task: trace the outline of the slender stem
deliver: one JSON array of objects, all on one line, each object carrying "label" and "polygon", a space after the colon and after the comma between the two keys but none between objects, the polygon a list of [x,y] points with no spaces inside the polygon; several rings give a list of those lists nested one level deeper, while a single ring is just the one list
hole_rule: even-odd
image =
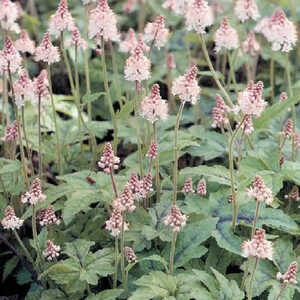
[{"label": "slender stem", "polygon": [[252,258],[248,257],[245,270],[243,276],[241,284],[241,290],[243,290],[244,292],[245,288],[245,283],[248,276],[249,271],[250,261],[250,259]]},{"label": "slender stem", "polygon": [[229,62],[230,70],[231,77],[234,84],[235,93],[237,94],[238,93],[238,89],[235,75],[234,66],[232,56],[228,51],[228,58]]},{"label": "slender stem", "polygon": [[113,288],[116,288],[117,286],[118,270],[119,260],[118,239],[119,238],[115,237],[115,258],[114,256],[115,262],[115,270],[113,280]]},{"label": "slender stem", "polygon": [[282,295],[283,295],[283,293],[287,286],[287,283],[282,283],[279,295],[277,296],[275,300],[280,300]]},{"label": "slender stem", "polygon": [[[160,170],[159,159],[159,155],[157,155],[157,157],[155,161],[155,169],[156,173],[155,177],[156,187],[156,201],[159,202],[160,200],[160,194],[161,190],[160,183]],[[157,129],[157,125],[155,121],[153,124],[153,130],[154,140],[157,145],[158,145]]]},{"label": "slender stem", "polygon": [[36,223],[36,209],[35,205],[32,205],[32,229],[34,244],[36,249],[37,255],[37,265],[39,265],[40,259],[40,250],[38,242],[37,228]]},{"label": "slender stem", "polygon": [[274,74],[275,64],[275,59],[274,61],[273,54],[270,61],[270,78],[271,94],[271,99],[273,104],[275,101],[275,78]]},{"label": "slender stem", "polygon": [[249,287],[248,294],[248,300],[251,300],[252,298],[252,290],[255,274],[259,260],[259,259],[257,256],[255,259],[255,262],[252,274],[251,275]]},{"label": "slender stem", "polygon": [[121,109],[123,107],[122,96],[122,88],[120,83],[118,70],[118,66],[112,41],[109,41],[109,45],[112,59],[112,64],[113,68],[114,78],[113,82],[115,90],[117,94],[118,100]]},{"label": "slender stem", "polygon": [[203,34],[200,35],[200,36],[203,53],[206,60],[209,68],[218,87],[224,95],[226,103],[231,107],[233,107],[233,104],[231,100],[229,95],[224,88],[218,78],[215,70],[210,59],[206,45],[205,39]]},{"label": "slender stem", "polygon": [[120,246],[121,248],[121,269],[122,279],[123,287],[125,290],[127,289],[126,284],[125,264],[124,244],[124,228],[126,215],[127,214],[123,213],[121,232]]},{"label": "slender stem", "polygon": [[6,117],[6,126],[10,123],[9,112],[8,98],[7,87],[7,79],[5,75],[5,71],[4,70],[2,76],[3,92],[3,98],[4,106],[4,110]]},{"label": "slender stem", "polygon": [[59,134],[59,130],[57,122],[56,113],[56,109],[53,94],[52,84],[51,73],[51,68],[49,64],[47,65],[48,75],[49,88],[51,103],[52,107],[52,111],[55,128],[56,144],[57,160],[58,158],[59,173],[62,174],[63,174],[63,169],[61,153],[62,149],[60,143]]},{"label": "slender stem", "polygon": [[[291,97],[295,96],[294,95],[292,85],[290,69],[290,65],[289,56],[287,52],[286,57],[287,60],[286,65],[286,71],[288,85],[289,95]],[[293,130],[295,133],[296,123],[296,113],[295,104],[293,104],[292,107],[292,114],[293,126]],[[292,160],[295,161],[296,161],[296,146],[294,142],[295,137],[293,134],[292,143]]]},{"label": "slender stem", "polygon": [[177,200],[177,192],[178,172],[178,149],[178,134],[180,122],[182,115],[185,103],[183,100],[180,105],[179,110],[177,116],[174,132],[174,160],[173,179],[173,205],[175,205]]},{"label": "slender stem", "polygon": [[113,171],[111,167],[111,170],[110,175],[113,188],[115,195],[116,200],[119,196],[118,197],[118,192],[116,184],[114,177]]},{"label": "slender stem", "polygon": [[169,270],[171,274],[173,273],[174,263],[175,248],[177,237],[177,232],[173,232],[172,240],[171,244],[170,255]]},{"label": "slender stem", "polygon": [[41,95],[39,95],[38,100],[38,135],[39,153],[39,178],[42,179],[42,152],[41,135]]},{"label": "slender stem", "polygon": [[26,255],[26,256],[30,263],[34,264],[34,261],[28,250],[25,246],[21,239],[16,230],[13,230],[13,232],[19,244],[23,250],[25,255]]},{"label": "slender stem", "polygon": [[259,214],[261,203],[260,201],[257,201],[256,205],[256,209],[254,218],[253,223],[251,235],[251,239],[253,238],[255,234],[257,221],[259,217]]},{"label": "slender stem", "polygon": [[238,212],[238,205],[236,197],[235,185],[234,178],[234,160],[233,147],[235,139],[246,117],[245,115],[244,117],[235,130],[232,135],[229,144],[229,166],[230,174],[231,186],[232,196],[233,210],[232,227],[233,233],[235,230],[237,220]]},{"label": "slender stem", "polygon": [[117,120],[115,116],[115,112],[113,106],[112,98],[111,97],[108,79],[106,63],[105,54],[105,49],[104,40],[102,37],[101,42],[101,57],[104,81],[104,85],[107,96],[109,108],[113,125],[114,129],[114,151],[117,152],[118,138],[118,127]]}]

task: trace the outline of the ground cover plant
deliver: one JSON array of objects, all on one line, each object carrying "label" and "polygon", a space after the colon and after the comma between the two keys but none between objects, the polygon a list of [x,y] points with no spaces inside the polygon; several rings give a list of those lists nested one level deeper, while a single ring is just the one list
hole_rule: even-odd
[{"label": "ground cover plant", "polygon": [[0,17],[2,48],[0,55],[1,84],[0,141],[0,254],[1,272],[0,299],[10,299],[167,300],[261,299],[272,300],[300,299],[298,264],[300,260],[299,230],[300,140],[299,115],[300,89],[298,33],[300,11],[297,0],[219,0],[126,0],[122,1],[92,0],[22,1],[0,0]]}]

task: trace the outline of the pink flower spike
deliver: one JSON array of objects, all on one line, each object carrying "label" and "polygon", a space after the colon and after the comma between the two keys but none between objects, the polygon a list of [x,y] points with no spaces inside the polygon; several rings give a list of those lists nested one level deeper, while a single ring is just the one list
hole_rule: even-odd
[{"label": "pink flower spike", "polygon": [[239,42],[238,35],[236,30],[230,26],[228,19],[229,18],[223,18],[223,19],[219,28],[216,32],[214,37],[215,45],[215,50],[218,54],[222,49],[223,48],[226,50],[233,50],[238,48],[239,46]]},{"label": "pink flower spike", "polygon": [[144,37],[146,42],[150,42],[152,45],[157,47],[158,49],[166,44],[168,39],[169,31],[165,26],[165,22],[163,17],[162,16],[158,16],[153,23],[148,23],[145,28],[145,33]]},{"label": "pink flower spike", "polygon": [[300,134],[296,132],[294,134],[294,142],[293,140],[294,144],[294,145],[296,149],[300,148]]},{"label": "pink flower spike", "polygon": [[247,40],[243,42],[242,47],[244,53],[246,54],[254,57],[258,55],[260,51],[260,46],[258,42],[256,41],[255,36],[253,31],[251,31],[248,36]]},{"label": "pink flower spike", "polygon": [[87,49],[87,43],[81,36],[78,28],[74,26],[74,28],[72,32],[72,38],[68,43],[68,44],[73,46],[77,48],[77,49],[80,48],[84,50]]},{"label": "pink flower spike", "polygon": [[286,138],[288,139],[294,136],[294,123],[292,119],[288,119],[284,127],[284,128],[283,132],[279,133],[282,135]]},{"label": "pink flower spike", "polygon": [[284,274],[280,274],[282,273],[278,272],[276,277],[278,279],[276,280],[281,280],[286,284],[297,284],[297,278],[296,278],[298,270],[298,265],[296,261],[293,261],[289,266],[287,270]]},{"label": "pink flower spike", "polygon": [[157,158],[158,152],[158,146],[156,142],[154,141],[153,141],[150,146],[148,151],[146,155],[148,157],[152,160],[155,160]]},{"label": "pink flower spike", "polygon": [[194,193],[195,191],[193,189],[193,185],[192,178],[190,177],[188,177],[185,181],[182,191],[182,192],[186,194],[190,193]]},{"label": "pink flower spike", "polygon": [[106,143],[104,148],[103,153],[98,164],[98,165],[104,172],[108,174],[112,174],[114,171],[118,169],[118,164],[119,166],[120,161],[119,157],[115,156],[111,143]]},{"label": "pink flower spike", "polygon": [[273,252],[272,243],[266,240],[265,235],[265,230],[263,229],[257,229],[255,234],[253,238],[249,241],[244,241],[242,244],[242,252],[244,257],[255,257],[259,258],[272,260]]},{"label": "pink flower spike", "polygon": [[71,32],[74,28],[74,21],[68,9],[68,7],[67,0],[61,0],[57,10],[55,14],[50,17],[49,26],[49,32],[57,38],[59,37],[62,32],[67,31]]},{"label": "pink flower spike", "polygon": [[270,205],[272,203],[273,199],[272,190],[265,185],[261,177],[257,175],[256,175],[253,182],[252,187],[251,186],[248,190],[247,188],[247,193],[249,197],[253,197],[256,201],[261,202],[265,201],[267,205]]},{"label": "pink flower spike", "polygon": [[163,3],[163,8],[173,11],[175,14],[179,15],[183,15],[185,13],[187,6],[188,1],[186,0],[165,0],[164,5]]},{"label": "pink flower spike", "polygon": [[166,66],[168,70],[175,69],[176,69],[176,65],[175,58],[173,53],[168,53],[166,59]]},{"label": "pink flower spike", "polygon": [[140,112],[141,116],[150,122],[153,123],[159,120],[166,120],[168,117],[168,105],[166,101],[161,98],[160,93],[160,89],[158,84],[154,84],[151,90],[150,95],[145,98],[141,101]]},{"label": "pink flower spike", "polygon": [[207,194],[206,183],[205,179],[201,179],[198,184],[197,187],[197,191],[195,192],[199,195],[204,196]]},{"label": "pink flower spike", "polygon": [[234,10],[236,15],[241,22],[244,22],[249,19],[257,20],[260,16],[260,14],[256,3],[255,0],[238,0],[236,3],[235,8]]},{"label": "pink flower spike", "polygon": [[102,38],[105,42],[109,41],[118,42],[120,41],[120,34],[118,33],[116,16],[112,10],[108,6],[107,0],[98,0],[98,6],[90,12],[89,25],[89,39],[95,39],[97,44],[101,45]]},{"label": "pink flower spike", "polygon": [[136,47],[138,43],[134,29],[130,28],[127,33],[124,40],[121,42],[119,48],[120,52],[124,52],[125,53],[129,52]]},{"label": "pink flower spike", "polygon": [[39,96],[41,99],[47,99],[50,97],[49,90],[49,85],[48,78],[48,74],[47,70],[42,70],[39,75],[38,77],[34,78],[33,82],[34,92],[35,95],[38,100]]},{"label": "pink flower spike", "polygon": [[125,75],[125,79],[129,81],[140,82],[149,79],[151,74],[150,71],[151,65],[150,61],[143,53],[142,46],[139,44],[137,47],[132,50],[130,55],[126,62],[124,71]]},{"label": "pink flower spike", "polygon": [[285,102],[288,98],[287,93],[286,92],[282,92],[280,95],[280,97],[279,101],[281,102]]},{"label": "pink flower spike", "polygon": [[18,140],[19,136],[19,126],[17,121],[16,120],[12,123],[7,125],[6,131],[5,132],[5,136],[1,139],[5,142],[16,142]]},{"label": "pink flower spike", "polygon": [[135,254],[133,249],[129,247],[124,247],[124,251],[125,257],[128,263],[135,263],[137,260],[137,258]]},{"label": "pink flower spike", "polygon": [[16,216],[13,207],[9,206],[7,206],[5,210],[5,217],[2,219],[1,224],[3,227],[3,228],[8,230],[10,229],[15,230],[20,228],[23,224],[24,220],[21,219]]},{"label": "pink flower spike", "polygon": [[13,74],[19,71],[21,67],[22,62],[22,58],[21,56],[15,47],[11,39],[7,36],[6,36],[4,41],[4,45],[3,50],[0,51],[0,69],[2,73],[5,71],[9,71]]},{"label": "pink flower spike", "polygon": [[185,20],[188,32],[189,31],[195,30],[198,34],[205,34],[205,29],[213,24],[213,20],[214,21],[212,8],[208,5],[207,1],[203,0],[193,0],[189,5],[188,3],[187,8],[185,14]]},{"label": "pink flower spike", "polygon": [[243,134],[248,135],[252,133],[254,131],[253,122],[251,115],[245,115],[245,119],[242,125],[242,128]]},{"label": "pink flower spike", "polygon": [[153,191],[152,185],[153,177],[152,179],[152,175],[153,174],[149,173],[145,176],[144,177],[142,181],[142,188],[141,190],[142,198],[146,198],[149,193]]},{"label": "pink flower spike", "polygon": [[178,95],[181,101],[188,102],[192,102],[190,103],[195,104],[199,95],[201,91],[197,81],[197,69],[196,65],[192,65],[186,74],[177,78],[173,83],[172,86],[172,92],[173,96]]},{"label": "pink flower spike", "polygon": [[216,94],[216,105],[213,109],[212,112],[213,120],[212,127],[215,128],[217,127],[222,128],[228,124],[229,124],[229,120],[227,116],[227,114],[230,110],[230,109],[225,103],[222,97],[218,94]]},{"label": "pink flower spike", "polygon": [[140,181],[138,176],[136,173],[132,173],[128,182],[128,187],[130,188],[131,192],[133,195],[134,199],[138,201],[139,200],[142,198],[143,198],[143,194],[142,189],[143,191],[143,185],[142,181]]},{"label": "pink flower spike", "polygon": [[5,29],[3,30],[13,31],[16,33],[20,33],[20,28],[16,21],[19,17],[19,12],[17,4],[9,0],[1,0],[0,3],[0,22],[1,28]]},{"label": "pink flower spike", "polygon": [[[113,209],[110,219],[105,222],[105,226],[106,230],[110,231],[111,235],[115,237],[119,236],[119,235],[121,231],[123,220],[123,216],[121,212],[118,207],[117,207]],[[124,231],[128,231],[128,225],[125,221],[124,224]]]},{"label": "pink flower spike", "polygon": [[116,199],[113,204],[114,209],[115,208],[117,208],[122,212],[130,212],[134,211],[136,207],[134,204],[134,198],[130,188],[128,187],[130,186],[125,186],[119,199]]},{"label": "pink flower spike", "polygon": [[40,45],[36,48],[35,53],[35,60],[38,61],[42,61],[50,65],[56,62],[59,62],[60,58],[59,52],[57,47],[52,44],[50,34],[49,32],[46,32]]},{"label": "pink flower spike", "polygon": [[29,35],[27,31],[22,29],[19,39],[15,41],[15,46],[18,51],[25,53],[34,54],[35,48],[35,42],[32,40],[31,40]]},{"label": "pink flower spike", "polygon": [[42,192],[42,188],[41,183],[39,178],[35,178],[27,192],[21,196],[21,202],[24,203],[28,203],[31,205],[35,205],[39,202],[44,202],[46,199],[46,194],[45,196]]},{"label": "pink flower spike", "polygon": [[46,244],[46,248],[43,252],[43,256],[49,261],[51,261],[55,259],[59,256],[61,250],[60,246],[54,244],[51,240],[47,240]]},{"label": "pink flower spike", "polygon": [[173,205],[171,208],[171,210],[170,215],[166,216],[164,219],[164,224],[172,229],[173,232],[177,233],[186,225],[187,217],[182,213],[177,205]]},{"label": "pink flower spike", "polygon": [[59,225],[60,224],[60,220],[56,217],[55,212],[53,206],[50,205],[48,208],[42,210],[38,213],[37,218],[41,226],[49,226],[55,224],[55,225]]}]

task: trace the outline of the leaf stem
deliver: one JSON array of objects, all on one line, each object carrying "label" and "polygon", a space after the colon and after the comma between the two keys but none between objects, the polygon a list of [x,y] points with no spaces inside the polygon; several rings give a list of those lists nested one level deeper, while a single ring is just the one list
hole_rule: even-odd
[{"label": "leaf stem", "polygon": [[115,262],[115,268],[113,280],[113,288],[115,289],[117,286],[118,273],[119,257],[119,251],[118,247],[119,247],[118,243],[118,239],[119,238],[115,237],[115,252],[114,256]]},{"label": "leaf stem", "polygon": [[[161,187],[160,180],[160,172],[159,157],[159,153],[155,161],[155,174],[156,192],[156,202],[158,203],[160,200]],[[157,125],[155,121],[153,124],[153,134],[155,143],[158,145],[157,127]]]},{"label": "leaf stem", "polygon": [[254,276],[258,265],[259,259],[258,257],[255,257],[255,261],[253,271],[251,275],[249,287],[248,294],[248,300],[251,300],[252,298],[252,293],[254,278],[256,276]]},{"label": "leaf stem", "polygon": [[171,274],[173,273],[174,263],[175,248],[177,237],[177,232],[173,232],[171,245],[170,252],[170,259],[169,270]]},{"label": "leaf stem", "polygon": [[19,244],[23,250],[29,262],[33,264],[34,266],[34,261],[28,250],[22,241],[16,230],[13,230],[13,232]]},{"label": "leaf stem", "polygon": [[283,295],[283,293],[287,286],[287,283],[282,283],[279,295],[277,296],[275,300],[280,300],[282,295]]}]

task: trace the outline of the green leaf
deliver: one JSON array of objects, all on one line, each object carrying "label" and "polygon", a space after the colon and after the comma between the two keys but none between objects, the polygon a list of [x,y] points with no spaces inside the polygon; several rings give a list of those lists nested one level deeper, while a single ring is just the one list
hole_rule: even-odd
[{"label": "green leaf", "polygon": [[135,101],[133,100],[131,101],[127,101],[123,107],[122,107],[120,111],[117,112],[116,117],[118,119],[125,120],[129,118],[131,113],[133,112],[135,104]]},{"label": "green leaf", "polygon": [[2,276],[2,281],[3,283],[12,272],[13,272],[17,265],[19,261],[19,258],[17,256],[13,256],[13,257],[6,261],[4,265],[4,268]]},{"label": "green leaf", "polygon": [[82,97],[82,103],[85,104],[91,103],[97,100],[100,96],[105,95],[107,94],[104,92],[98,92],[100,93],[86,94]]},{"label": "green leaf", "polygon": [[64,252],[66,254],[70,257],[80,261],[82,265],[83,264],[85,263],[86,257],[89,252],[91,247],[96,244],[94,243],[96,242],[80,239],[76,239],[78,240],[75,240],[71,243],[65,243],[65,247]]},{"label": "green leaf", "polygon": [[110,290],[106,290],[99,293],[95,295],[87,297],[86,300],[115,300],[122,294],[123,290],[121,289],[112,289]]},{"label": "green leaf", "polygon": [[230,300],[234,299],[236,300],[240,300],[244,299],[244,294],[239,288],[236,281],[232,280],[229,281],[229,280],[220,273],[212,268],[211,268],[215,276],[219,283],[220,289],[219,295],[218,299]]},{"label": "green leaf", "polygon": [[154,261],[159,262],[164,265],[166,271],[168,274],[168,264],[166,260],[162,257],[158,255],[150,255],[152,256],[145,257],[139,260],[139,262],[144,261]]},{"label": "green leaf", "polygon": [[[206,247],[199,245],[203,242],[209,238],[214,230],[215,230],[218,218],[209,218],[204,220],[203,220],[186,225],[182,233],[178,235],[178,238],[176,243],[176,247],[174,259],[174,266],[177,268],[185,264],[194,258],[199,258],[204,255],[207,251]],[[201,230],[198,229],[201,228]]]},{"label": "green leaf", "polygon": [[52,299],[58,300],[62,300],[66,299],[66,295],[61,291],[58,289],[48,289],[42,293],[41,300],[54,300]]},{"label": "green leaf", "polygon": [[1,163],[0,171],[0,175],[2,175],[10,173],[18,172],[20,170],[21,166],[20,162],[17,160],[11,160],[3,158],[0,158],[0,165]]}]

